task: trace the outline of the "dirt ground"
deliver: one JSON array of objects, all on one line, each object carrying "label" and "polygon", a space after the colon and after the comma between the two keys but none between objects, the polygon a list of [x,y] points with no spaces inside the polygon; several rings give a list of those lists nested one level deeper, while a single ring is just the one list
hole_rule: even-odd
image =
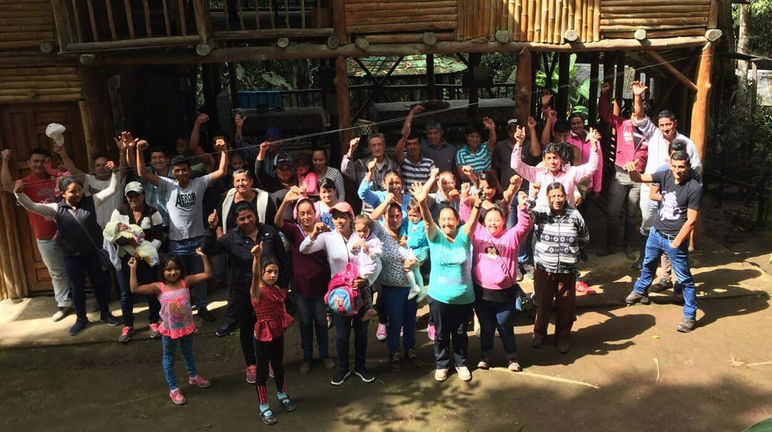
[{"label": "dirt ground", "polygon": [[[772,282],[767,261],[772,247],[768,232],[751,235],[718,228],[708,217],[704,247],[692,260],[700,300],[699,327],[688,335],[674,331],[682,309],[670,303],[670,292],[654,296],[655,304],[626,307],[621,302],[636,274],[621,253],[601,262],[592,257],[583,276],[599,294],[581,297],[569,355],[559,355],[552,344],[535,351],[528,345],[532,323],[524,313],[519,316],[516,328],[519,356],[525,372],[511,373],[504,369],[500,343],[496,341],[497,368],[487,371],[473,370],[473,381],[464,384],[453,374],[444,384],[433,381],[433,348],[425,333],[427,307],[419,311],[418,351],[424,365],[395,374],[388,369],[386,345],[375,340],[371,323],[367,363],[377,380],[367,385],[354,376],[340,387],[330,386],[331,373],[317,364],[308,376],[298,373],[300,354],[296,325],[289,328],[285,352],[288,390],[298,406],[296,413],[277,413],[278,430],[441,431],[739,431],[772,415],[772,319],[769,309]],[[126,346],[115,342],[119,329],[95,324],[75,339],[65,334],[73,318],[54,324],[49,321],[53,299],[39,298],[0,304],[0,431],[85,431],[184,430],[227,431],[260,429],[255,389],[244,382],[243,364],[237,333],[221,339],[213,335],[215,324],[201,325],[194,343],[199,372],[213,380],[213,388],[201,389],[180,385],[190,402],[181,408],[170,403],[162,374],[160,342],[147,339],[146,310],[137,314],[138,337]],[[479,358],[479,339],[470,333],[470,360],[474,366]],[[214,304],[218,318],[223,316],[221,291]],[[184,384],[184,366],[177,360],[177,377]]]}]

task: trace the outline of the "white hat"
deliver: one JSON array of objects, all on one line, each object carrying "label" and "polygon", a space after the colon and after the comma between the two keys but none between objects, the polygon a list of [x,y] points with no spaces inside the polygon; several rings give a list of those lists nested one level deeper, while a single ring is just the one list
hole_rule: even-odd
[{"label": "white hat", "polygon": [[144,189],[143,185],[139,182],[135,181],[132,181],[127,184],[124,191],[126,195],[127,194],[131,192],[137,193],[139,194],[144,193]]},{"label": "white hat", "polygon": [[61,146],[64,142],[64,138],[63,134],[66,129],[63,125],[56,123],[51,123],[47,125],[45,133],[48,137],[53,139],[57,146]]}]

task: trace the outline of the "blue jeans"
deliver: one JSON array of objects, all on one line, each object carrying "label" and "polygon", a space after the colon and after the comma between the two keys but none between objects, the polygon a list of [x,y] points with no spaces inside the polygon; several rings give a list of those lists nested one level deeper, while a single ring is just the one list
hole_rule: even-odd
[{"label": "blue jeans", "polygon": [[[117,272],[117,278],[120,291],[120,300],[122,315],[123,325],[129,327],[133,327],[134,321],[133,306],[138,299],[144,298],[148,304],[149,310],[148,323],[155,323],[159,322],[160,303],[155,295],[135,295],[130,292],[129,277],[130,279],[130,268],[126,265],[122,265],[122,269]],[[139,260],[137,268],[137,279],[138,285],[147,284],[157,281],[155,270],[142,260]]]},{"label": "blue jeans", "polygon": [[387,327],[387,337],[386,341],[390,353],[399,353],[400,331],[403,330],[403,345],[405,349],[411,349],[415,347],[415,335],[416,325],[417,303],[415,298],[408,300],[407,297],[411,287],[395,287],[382,285],[381,290],[383,301],[389,320]]},{"label": "blue jeans", "polygon": [[656,275],[656,271],[660,256],[664,253],[671,261],[673,271],[683,289],[684,304],[683,313],[685,318],[695,319],[697,307],[694,282],[690,270],[688,258],[688,239],[684,240],[678,249],[670,246],[670,241],[654,229],[650,229],[646,244],[641,277],[635,282],[634,289],[638,294],[644,294]]},{"label": "blue jeans", "polygon": [[169,386],[170,390],[174,390],[178,388],[174,371],[175,353],[178,341],[181,348],[182,355],[188,374],[192,378],[197,377],[194,355],[193,354],[193,333],[176,339],[166,336],[162,336],[163,362],[163,368],[164,376]]},{"label": "blue jeans", "polygon": [[349,370],[349,337],[353,326],[354,333],[355,363],[355,370],[366,370],[367,331],[368,321],[362,321],[362,317],[366,311],[363,306],[355,316],[351,317],[344,316],[336,313],[333,314],[336,331],[336,351],[338,362],[338,368],[345,370]]},{"label": "blue jeans", "polygon": [[[196,248],[203,247],[205,238],[203,236],[178,241],[170,240],[168,247],[168,253],[179,255],[187,275],[203,272],[203,263],[200,257],[196,253]],[[203,282],[189,287],[193,296],[196,307],[200,310],[206,308],[207,304],[207,283]]]},{"label": "blue jeans", "polygon": [[315,328],[319,355],[320,359],[325,359],[329,357],[328,339],[328,333],[326,317],[326,307],[323,298],[319,297],[308,297],[298,292],[294,292],[294,299],[300,315],[300,326],[301,345],[303,353],[303,358],[310,361],[313,357],[313,337]]},{"label": "blue jeans", "polygon": [[[528,246],[531,242],[527,240],[532,235],[530,231],[529,233],[520,244],[518,252],[518,263],[523,264],[528,262],[530,257],[529,254],[529,250]],[[514,227],[517,223],[518,219],[517,208],[517,197],[515,197],[510,204],[506,227],[510,228]]]},{"label": "blue jeans", "polygon": [[514,322],[515,316],[514,301],[495,302],[479,299],[475,303],[474,308],[479,320],[480,328],[481,357],[489,357],[492,355],[495,332],[498,331],[503,347],[508,359],[516,360],[516,344],[514,330]]},{"label": "blue jeans", "polygon": [[102,270],[97,252],[84,255],[68,256],[64,256],[64,264],[67,275],[70,280],[72,290],[73,304],[78,320],[83,321],[87,321],[86,309],[85,278],[87,273],[92,285],[95,296],[100,308],[101,314],[104,316],[110,313],[109,306],[109,290],[111,286],[110,278],[107,272]]}]

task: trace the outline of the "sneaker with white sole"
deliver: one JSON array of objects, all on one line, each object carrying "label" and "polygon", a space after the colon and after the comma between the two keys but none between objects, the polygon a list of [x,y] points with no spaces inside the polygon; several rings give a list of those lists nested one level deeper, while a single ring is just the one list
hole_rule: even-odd
[{"label": "sneaker with white sole", "polygon": [[122,329],[121,333],[119,336],[118,341],[122,343],[126,343],[130,341],[132,336],[134,332],[133,328],[129,326],[124,326]]},{"label": "sneaker with white sole", "polygon": [[360,378],[363,382],[368,383],[372,382],[375,378],[374,375],[365,369],[361,369],[363,370],[356,370],[355,369],[354,374]]},{"label": "sneaker with white sole", "polygon": [[194,385],[201,388],[207,388],[211,387],[212,383],[201,375],[197,375],[196,377],[190,377],[189,380],[189,384]]},{"label": "sneaker with white sole", "polygon": [[379,323],[377,328],[376,335],[377,340],[381,341],[385,341],[387,337],[387,328],[385,324]]},{"label": "sneaker with white sole", "polygon": [[479,368],[477,369],[487,370],[491,368],[492,362],[491,358],[487,357],[483,357],[478,363],[477,367]]},{"label": "sneaker with white sole", "polygon": [[151,339],[155,339],[160,338],[161,334],[159,330],[159,324],[157,323],[151,323],[149,324],[150,332],[150,337]]},{"label": "sneaker with white sole", "polygon": [[256,380],[256,365],[251,365],[246,367],[246,382],[250,384],[255,384]]},{"label": "sneaker with white sole", "polygon": [[508,366],[507,364],[507,369],[512,372],[517,372],[522,371],[522,368],[517,360],[518,359],[509,359],[507,360]]},{"label": "sneaker with white sole", "polygon": [[179,405],[187,404],[186,403],[187,401],[185,397],[179,389],[169,391],[169,395],[174,404]]},{"label": "sneaker with white sole", "polygon": [[458,366],[460,367],[456,367],[456,369],[459,379],[466,382],[470,381],[472,379],[472,375],[468,368],[465,366]]},{"label": "sneaker with white sole", "polygon": [[338,386],[344,383],[347,378],[351,375],[351,371],[346,369],[339,368],[335,371],[331,380],[332,385]]},{"label": "sneaker with white sole", "polygon": [[445,381],[447,379],[448,375],[448,369],[436,369],[435,372],[434,377],[436,381],[441,382]]}]

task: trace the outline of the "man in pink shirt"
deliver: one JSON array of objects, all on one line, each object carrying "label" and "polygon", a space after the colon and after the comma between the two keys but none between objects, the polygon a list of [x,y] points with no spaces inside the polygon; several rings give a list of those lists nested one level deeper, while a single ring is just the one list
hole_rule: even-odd
[{"label": "man in pink shirt", "polygon": [[615,174],[610,181],[608,193],[608,211],[606,245],[597,255],[605,256],[615,252],[620,222],[620,212],[627,202],[625,213],[625,233],[623,247],[624,253],[628,259],[635,260],[636,256],[631,247],[632,239],[637,233],[635,226],[640,214],[639,202],[641,186],[631,180],[624,167],[628,162],[637,161],[636,167],[640,174],[644,172],[646,166],[648,150],[648,143],[645,137],[634,125],[630,118],[614,115],[610,107],[609,92],[611,87],[609,83],[603,83],[600,90],[601,94],[598,106],[599,116],[616,130]]},{"label": "man in pink shirt", "polygon": [[[525,132],[523,128],[518,128],[516,135],[517,141],[512,153],[511,166],[514,171],[530,182],[546,185],[559,181],[564,186],[568,203],[571,207],[575,207],[574,190],[578,183],[591,177],[599,167],[598,144],[601,135],[594,129],[590,129],[589,133],[590,151],[588,163],[578,166],[566,166],[559,154],[559,146],[552,144],[547,145],[544,150],[544,167],[534,167],[521,163],[522,144],[525,138]],[[540,188],[536,203],[537,207],[547,207],[547,202],[545,188]]]}]

